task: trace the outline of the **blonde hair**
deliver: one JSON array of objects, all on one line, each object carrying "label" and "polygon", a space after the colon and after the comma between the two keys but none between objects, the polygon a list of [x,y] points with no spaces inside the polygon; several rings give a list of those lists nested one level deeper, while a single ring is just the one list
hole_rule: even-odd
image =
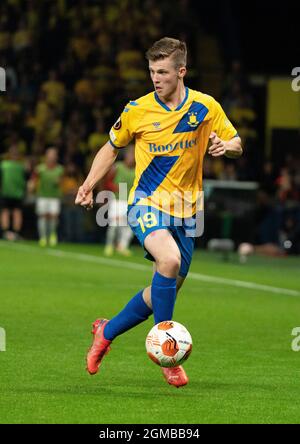
[{"label": "blonde hair", "polygon": [[179,67],[186,66],[187,60],[187,50],[186,43],[182,41],[173,38],[165,37],[154,43],[152,47],[146,52],[146,59],[150,61],[155,61],[164,59],[172,56],[175,63],[175,68],[178,69]]}]

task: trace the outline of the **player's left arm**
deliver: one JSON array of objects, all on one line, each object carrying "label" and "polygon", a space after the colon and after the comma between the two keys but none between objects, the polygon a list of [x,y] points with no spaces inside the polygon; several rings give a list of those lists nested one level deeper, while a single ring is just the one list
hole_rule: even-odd
[{"label": "player's left arm", "polygon": [[211,146],[208,149],[208,153],[215,157],[224,155],[229,158],[237,158],[241,156],[243,152],[241,141],[240,137],[236,136],[231,139],[227,141],[221,139],[215,132],[211,132],[209,138],[211,142]]},{"label": "player's left arm", "polygon": [[38,167],[34,169],[29,178],[27,182],[27,192],[30,194],[35,193],[38,187],[39,177],[39,172]]},{"label": "player's left arm", "polygon": [[211,132],[209,138],[211,144],[208,149],[208,153],[215,157],[224,155],[229,158],[237,158],[241,156],[243,152],[240,136],[239,138],[237,131],[226,115],[220,104],[215,100],[213,98],[212,105],[212,123]]}]

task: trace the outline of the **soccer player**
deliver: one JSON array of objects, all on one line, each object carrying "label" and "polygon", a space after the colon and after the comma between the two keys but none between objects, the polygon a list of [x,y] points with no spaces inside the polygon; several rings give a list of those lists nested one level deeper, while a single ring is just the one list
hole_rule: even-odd
[{"label": "soccer player", "polygon": [[[149,69],[154,91],[134,101],[130,101],[110,131],[110,139],[97,153],[88,176],[78,191],[75,203],[90,208],[93,204],[93,190],[96,184],[111,167],[117,156],[119,150],[134,139],[136,163],[135,180],[129,195],[129,222],[136,236],[146,251],[146,257],[154,261],[154,273],[151,284],[137,293],[128,303],[122,311],[110,320],[98,318],[93,324],[93,343],[87,355],[87,369],[90,374],[96,374],[104,356],[110,349],[110,345],[114,338],[147,319],[153,312],[155,324],[172,318],[176,295],[181,287],[188,272],[196,238],[187,235],[184,213],[178,210],[178,205],[170,205],[169,212],[156,195],[163,192],[172,197],[190,195],[191,216],[195,217],[198,194],[202,189],[202,171],[203,159],[209,143],[208,153],[214,157],[225,155],[231,158],[239,157],[242,153],[241,141],[235,129],[226,116],[220,105],[213,97],[191,89],[184,85],[187,51],[185,42],[165,37],[158,41],[147,51],[146,56],[149,62]],[[171,368],[162,368],[163,375],[169,384],[179,387],[188,383],[188,378],[182,366]],[[179,227],[176,222],[180,217],[184,219]],[[166,216],[170,219],[165,223]]]},{"label": "soccer player", "polygon": [[[23,221],[23,201],[26,191],[26,178],[27,174],[25,166],[19,153],[17,145],[12,145],[9,149],[7,158],[0,162],[0,193],[2,198],[1,225],[3,233],[3,238],[9,240],[15,240],[19,239]],[[9,231],[10,225],[10,219],[12,215],[12,231]]]},{"label": "soccer player", "polygon": [[48,241],[50,246],[55,246],[57,243],[57,228],[60,211],[61,199],[61,183],[64,171],[63,166],[58,163],[58,153],[56,147],[51,147],[46,150],[44,163],[38,165],[32,176],[29,186],[29,190],[37,189],[36,212],[38,219],[38,224],[39,244],[43,247],[47,246]]}]

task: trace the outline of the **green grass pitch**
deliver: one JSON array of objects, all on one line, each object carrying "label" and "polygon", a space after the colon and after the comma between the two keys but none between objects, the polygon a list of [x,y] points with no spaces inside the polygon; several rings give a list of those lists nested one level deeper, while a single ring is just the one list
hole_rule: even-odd
[{"label": "green grass pitch", "polygon": [[[158,367],[150,361],[145,352],[145,338],[153,323],[153,318],[117,338],[112,345],[112,351],[104,360],[100,373],[92,377],[85,370],[85,356],[91,340],[91,323],[99,316],[110,318],[119,311],[136,292],[151,281],[152,269],[150,263],[143,259],[142,250],[136,247],[132,258],[127,260],[116,256],[111,260],[102,257],[102,247],[93,245],[59,245],[55,250],[41,249],[34,243],[13,244],[0,242],[0,326],[6,330],[6,351],[0,352],[0,423],[145,423],[173,424],[206,423],[299,423],[300,352],[292,351],[292,329],[300,325],[300,258],[277,259],[252,257],[246,265],[239,264],[236,255],[224,263],[217,254],[196,251],[191,268],[192,273],[183,286],[176,304],[174,319],[187,326],[193,338],[193,352],[184,366],[190,378],[190,384],[180,390],[166,384]],[[250,282],[249,289],[233,280]],[[216,282],[213,277],[223,278]]]}]

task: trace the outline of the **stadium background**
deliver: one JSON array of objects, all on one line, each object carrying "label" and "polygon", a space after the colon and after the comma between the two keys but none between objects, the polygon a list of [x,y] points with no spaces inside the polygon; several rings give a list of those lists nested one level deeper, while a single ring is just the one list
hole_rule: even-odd
[{"label": "stadium background", "polygon": [[[282,247],[287,239],[293,241],[289,252],[299,253],[299,227],[300,171],[299,150],[300,94],[291,90],[291,70],[298,65],[297,50],[296,14],[290,14],[294,7],[282,9],[274,4],[270,10],[267,3],[251,2],[251,8],[242,8],[238,2],[230,1],[209,4],[186,0],[178,1],[171,9],[169,1],[80,1],[60,0],[54,1],[13,0],[0,2],[0,66],[5,68],[7,79],[6,91],[0,94],[0,155],[4,159],[10,146],[17,145],[26,163],[29,175],[41,160],[46,148],[53,145],[59,147],[60,161],[65,167],[65,179],[63,189],[63,207],[59,232],[60,241],[91,242],[103,242],[106,230],[95,225],[95,213],[84,215],[81,209],[73,207],[74,190],[82,181],[98,148],[105,142],[110,128],[129,99],[135,99],[152,89],[143,52],[156,40],[166,34],[186,40],[189,50],[187,84],[214,96],[220,101],[242,138],[244,149],[244,156],[236,161],[206,158],[204,169],[204,178],[225,181],[252,181],[258,184],[243,192],[225,184],[226,192],[220,192],[223,182],[209,190],[206,211],[206,235],[197,243],[204,246],[210,238],[231,237],[236,245],[244,241],[260,244],[271,242]],[[24,238],[33,239],[37,237],[33,200],[35,196],[27,196],[22,234]],[[284,112],[277,108],[284,96]],[[66,223],[72,217],[73,225]]]}]

